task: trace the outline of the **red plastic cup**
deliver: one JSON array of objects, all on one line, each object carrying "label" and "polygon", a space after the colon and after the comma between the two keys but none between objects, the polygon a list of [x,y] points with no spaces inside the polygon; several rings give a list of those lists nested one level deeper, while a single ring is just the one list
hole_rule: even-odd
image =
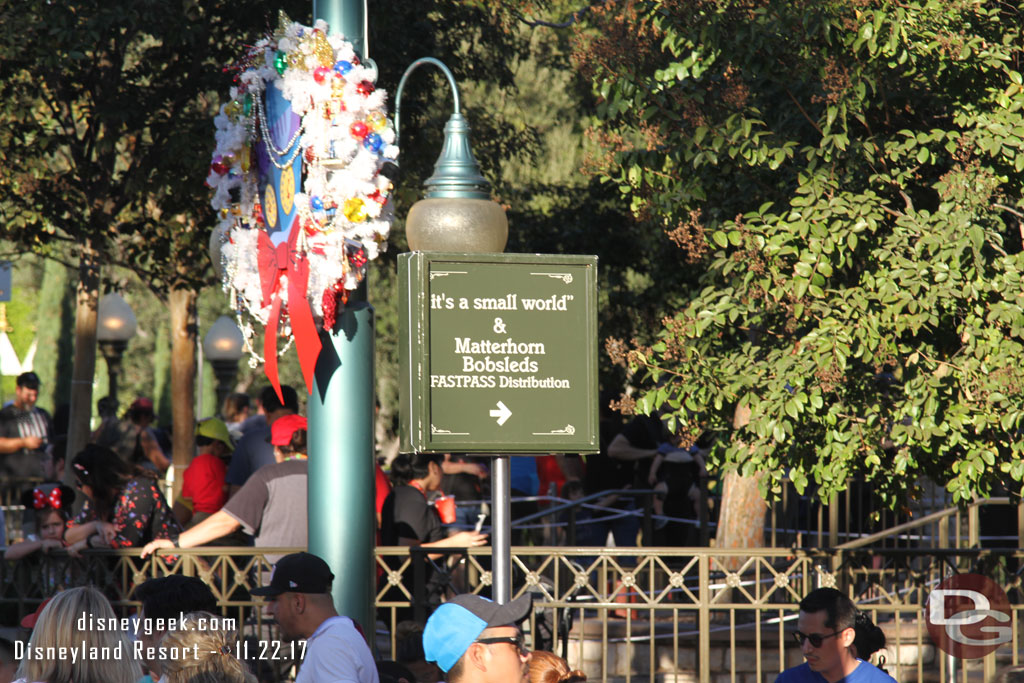
[{"label": "red plastic cup", "polygon": [[456,508],[455,497],[450,495],[446,495],[437,498],[434,503],[439,515],[440,519],[443,524],[451,524],[455,522],[456,518]]}]

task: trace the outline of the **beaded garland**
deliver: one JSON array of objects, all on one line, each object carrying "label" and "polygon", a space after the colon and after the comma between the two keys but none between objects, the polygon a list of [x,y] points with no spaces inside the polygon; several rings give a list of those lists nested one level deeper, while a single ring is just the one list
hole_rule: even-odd
[{"label": "beaded garland", "polygon": [[[216,145],[206,183],[214,190],[211,204],[218,213],[217,234],[222,235],[220,254],[223,285],[238,315],[252,366],[264,360],[255,351],[253,322],[265,326],[271,321],[271,305],[264,301],[258,258],[258,231],[265,229],[265,216],[261,201],[256,155],[261,144],[275,167],[286,170],[301,154],[303,171],[301,191],[293,193],[296,217],[291,229],[298,232],[294,248],[309,261],[307,296],[314,320],[325,328],[333,327],[337,298],[344,304],[350,291],[365,277],[366,264],[386,248],[393,212],[390,179],[380,171],[398,157],[394,130],[387,117],[386,92],[375,87],[376,68],[360,61],[349,41],[329,34],[327,23],[319,19],[311,28],[290,20],[281,12],[277,29],[250,47],[234,67],[236,84],[214,121]],[[274,144],[266,118],[264,96],[269,83],[276,85],[302,124],[283,148]],[[294,339],[287,313],[281,318],[279,334],[287,339],[286,350]],[[288,287],[286,281],[278,290],[287,312]]]}]

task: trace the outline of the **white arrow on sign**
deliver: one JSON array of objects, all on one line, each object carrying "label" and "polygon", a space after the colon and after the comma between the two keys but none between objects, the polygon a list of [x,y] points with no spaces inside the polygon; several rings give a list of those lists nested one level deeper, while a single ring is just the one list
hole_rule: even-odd
[{"label": "white arrow on sign", "polygon": [[490,416],[498,418],[496,423],[500,426],[503,426],[504,424],[512,414],[512,413],[509,409],[503,402],[499,401],[497,404],[497,409],[490,410]]}]

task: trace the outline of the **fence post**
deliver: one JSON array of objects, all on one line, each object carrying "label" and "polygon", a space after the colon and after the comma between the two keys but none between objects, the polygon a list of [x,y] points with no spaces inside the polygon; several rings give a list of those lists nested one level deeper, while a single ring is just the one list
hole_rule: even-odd
[{"label": "fence post", "polygon": [[699,680],[703,683],[707,683],[711,680],[710,669],[710,606],[711,602],[710,579],[710,564],[712,560],[711,553],[699,557],[699,594],[700,598],[698,639],[699,647],[698,655],[699,669]]},{"label": "fence post", "polygon": [[838,495],[833,493],[828,505],[829,542],[828,547],[835,548],[839,543],[839,514]]},{"label": "fence post", "polygon": [[699,542],[702,547],[708,547],[709,543],[710,533],[708,507],[709,498],[708,491],[708,477],[706,473],[702,471],[699,476],[700,497],[699,506]]},{"label": "fence post", "polygon": [[414,620],[419,623],[425,623],[427,615],[426,567],[427,561],[427,554],[424,548],[410,547],[410,554],[412,559],[413,577],[413,592],[412,599],[414,610]]},{"label": "fence post", "polygon": [[970,548],[975,548],[979,547],[979,520],[978,507],[977,503],[972,503],[968,509],[968,543]]},{"label": "fence post", "polygon": [[1024,549],[1024,501],[1023,501],[1017,505],[1018,533],[1018,549]]}]

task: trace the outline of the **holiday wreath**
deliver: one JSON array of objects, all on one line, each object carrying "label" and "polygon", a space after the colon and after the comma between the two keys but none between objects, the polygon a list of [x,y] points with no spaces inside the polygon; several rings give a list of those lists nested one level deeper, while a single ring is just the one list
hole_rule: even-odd
[{"label": "holiday wreath", "polygon": [[[393,213],[389,172],[398,156],[394,130],[387,117],[385,91],[376,88],[376,68],[361,61],[350,42],[329,32],[322,19],[311,28],[291,21],[282,13],[277,30],[248,48],[234,68],[236,85],[215,119],[216,145],[206,183],[214,190],[212,205],[220,217],[213,240],[219,245],[223,285],[235,308],[253,367],[261,360],[253,343],[255,322],[265,327],[262,358],[269,379],[278,391],[277,358],[294,340],[308,389],[312,391],[312,372],[321,347],[317,325],[329,330],[334,327],[337,304],[346,304],[349,292],[365,277],[366,264],[385,248]],[[279,352],[278,335],[288,340]]]}]

